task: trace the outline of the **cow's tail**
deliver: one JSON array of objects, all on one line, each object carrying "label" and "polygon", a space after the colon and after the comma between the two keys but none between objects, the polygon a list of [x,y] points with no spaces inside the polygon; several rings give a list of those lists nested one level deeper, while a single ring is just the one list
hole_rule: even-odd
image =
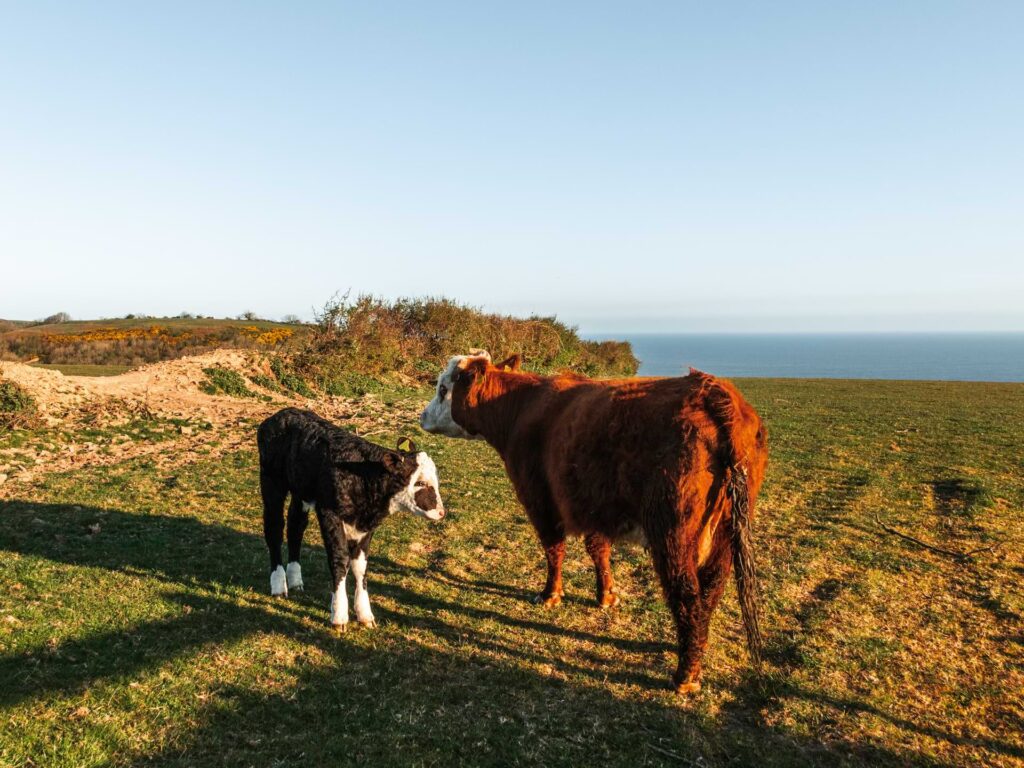
[{"label": "cow's tail", "polygon": [[755,666],[760,668],[763,644],[759,623],[759,591],[751,532],[751,520],[746,470],[739,464],[735,462],[730,468],[728,487],[731,509],[731,526],[733,565],[749,653]]},{"label": "cow's tail", "polygon": [[759,589],[751,528],[751,502],[748,484],[748,472],[744,465],[746,457],[738,453],[736,442],[745,442],[737,431],[747,426],[739,423],[740,416],[732,395],[728,390],[713,378],[704,374],[707,378],[707,402],[718,426],[728,473],[726,488],[730,509],[730,529],[733,567],[749,654],[755,667],[760,669],[763,643],[759,622]]}]

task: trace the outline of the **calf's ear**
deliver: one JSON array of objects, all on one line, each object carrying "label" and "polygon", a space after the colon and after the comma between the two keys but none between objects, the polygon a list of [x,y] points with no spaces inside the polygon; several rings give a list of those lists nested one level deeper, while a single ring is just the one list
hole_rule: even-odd
[{"label": "calf's ear", "polygon": [[398,440],[397,447],[398,450],[406,453],[417,453],[417,446],[409,437],[403,437]]},{"label": "calf's ear", "polygon": [[521,369],[522,359],[522,355],[518,353],[512,355],[505,360],[495,365],[499,369],[505,371],[518,371]]}]

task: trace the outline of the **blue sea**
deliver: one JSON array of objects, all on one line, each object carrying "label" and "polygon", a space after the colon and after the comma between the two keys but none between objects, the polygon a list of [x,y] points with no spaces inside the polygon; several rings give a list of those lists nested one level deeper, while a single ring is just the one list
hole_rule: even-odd
[{"label": "blue sea", "polygon": [[609,334],[594,338],[628,339],[641,363],[639,375],[668,376],[685,374],[690,366],[722,376],[735,377],[840,378],[1024,382],[1024,333],[867,334],[626,334]]}]

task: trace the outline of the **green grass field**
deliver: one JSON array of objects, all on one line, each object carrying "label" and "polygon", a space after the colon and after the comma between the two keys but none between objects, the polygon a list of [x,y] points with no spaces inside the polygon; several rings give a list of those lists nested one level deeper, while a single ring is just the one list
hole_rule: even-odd
[{"label": "green grass field", "polygon": [[[609,613],[594,606],[591,565],[579,541],[569,546],[565,603],[557,610],[538,609],[530,600],[543,581],[542,556],[493,452],[486,445],[421,435],[412,422],[381,424],[380,442],[411,433],[439,464],[448,517],[440,523],[395,516],[376,534],[368,578],[379,627],[336,634],[328,626],[326,561],[313,523],[303,558],[306,592],[285,600],[269,597],[254,448],[169,466],[138,459],[0,487],[0,757],[4,766],[562,765],[916,765],[1024,765],[1024,533],[1024,385],[751,380],[738,382],[770,426],[771,464],[756,523],[768,660],[762,678],[751,673],[732,585],[713,623],[702,693],[682,700],[669,690],[674,635],[645,551],[632,544],[617,547],[614,566],[625,600]],[[880,528],[880,523],[954,552],[987,549],[964,561],[926,549]],[[20,434],[16,439],[47,441],[53,436]]]}]

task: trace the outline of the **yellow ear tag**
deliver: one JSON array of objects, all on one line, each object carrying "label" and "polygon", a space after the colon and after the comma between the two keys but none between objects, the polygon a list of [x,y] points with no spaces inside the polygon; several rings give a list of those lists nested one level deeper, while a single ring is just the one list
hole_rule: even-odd
[{"label": "yellow ear tag", "polygon": [[506,365],[503,368],[503,372],[509,372],[512,370],[510,366]]},{"label": "yellow ear tag", "polygon": [[403,451],[408,452],[411,446],[411,441],[407,438],[403,438],[398,445],[399,450]]}]

